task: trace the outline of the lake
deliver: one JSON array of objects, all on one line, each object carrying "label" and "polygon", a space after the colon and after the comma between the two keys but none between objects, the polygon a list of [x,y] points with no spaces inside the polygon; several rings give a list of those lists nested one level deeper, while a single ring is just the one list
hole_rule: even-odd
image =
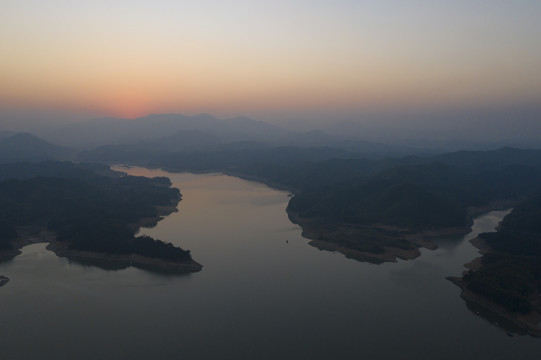
[{"label": "lake", "polygon": [[476,219],[471,233],[464,237],[439,239],[437,251],[423,250],[421,257],[414,260],[376,265],[351,260],[338,253],[322,251],[308,245],[308,240],[301,236],[301,229],[290,222],[285,211],[289,194],[262,184],[220,174],[177,174],[132,167],[127,172],[134,175],[168,176],[183,195],[178,211],[165,218],[155,227],[140,232],[191,250],[194,259],[204,265],[201,272],[179,276],[165,275],[132,268],[112,271],[68,261],[45,249],[45,243],[25,247],[22,254],[10,261],[0,263],[0,273],[12,280],[0,289],[1,359],[368,359],[540,359],[541,340],[518,334],[510,338],[502,328],[491,323],[501,320],[467,305],[460,297],[460,289],[444,278],[461,274],[464,264],[479,255],[468,241],[480,232],[493,231],[506,212],[493,212]]}]

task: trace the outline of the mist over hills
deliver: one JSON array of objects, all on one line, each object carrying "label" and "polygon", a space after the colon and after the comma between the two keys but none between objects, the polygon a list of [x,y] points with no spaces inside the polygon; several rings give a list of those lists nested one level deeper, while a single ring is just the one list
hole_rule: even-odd
[{"label": "mist over hills", "polygon": [[12,136],[16,133],[15,132],[9,131],[0,131],[0,140],[1,140],[8,137]]},{"label": "mist over hills", "polygon": [[[469,232],[473,216],[490,210],[529,206],[528,224],[538,221],[539,201],[529,205],[528,201],[541,195],[541,150],[521,149],[506,147],[495,150],[466,150],[446,152],[441,148],[399,146],[356,140],[359,132],[351,128],[347,136],[332,135],[322,131],[296,132],[247,118],[222,120],[204,114],[196,116],[170,115],[152,115],[134,120],[118,119],[101,119],[55,129],[43,134],[47,140],[28,133],[0,132],[0,163],[5,163],[0,174],[0,182],[9,194],[13,191],[6,179],[16,177],[28,185],[25,194],[46,183],[52,189],[64,189],[67,181],[96,181],[100,186],[105,184],[100,175],[112,176],[108,167],[89,163],[138,165],[178,172],[219,172],[265,183],[271,186],[287,189],[293,193],[286,210],[291,221],[300,225],[311,244],[323,250],[337,251],[356,259],[378,263],[402,257],[413,258],[419,255],[419,247],[430,247],[430,237]],[[496,290],[477,285],[475,275],[470,275],[472,290],[515,311],[516,299],[520,300],[520,311],[533,306],[523,294],[509,296],[511,289],[499,286]],[[526,236],[512,231],[512,238],[501,235],[491,237],[494,243],[529,255],[540,248],[539,234],[536,230]],[[91,238],[85,239],[84,246],[115,252],[114,238],[122,234],[102,224],[106,233],[114,236],[99,236],[101,243]],[[507,261],[484,268],[477,277],[499,280],[508,275]],[[522,272],[535,281],[525,282],[533,289],[538,289],[539,265],[531,266],[521,258],[512,258],[514,265],[528,268]],[[142,245],[126,232],[124,236],[131,241],[128,252],[143,245],[166,246],[149,238]],[[96,219],[91,216],[82,218],[72,230],[79,233]],[[4,235],[13,238],[16,231],[6,222],[0,225]],[[56,163],[43,160],[74,160],[81,163]],[[77,150],[53,144],[55,139],[62,144],[72,144]],[[11,199],[12,203],[24,202],[22,197]],[[102,216],[100,221],[106,223],[108,218]],[[66,196],[58,190],[59,198]],[[512,269],[510,277],[518,273]]]},{"label": "mist over hills", "polygon": [[443,152],[462,150],[492,150],[507,146],[522,148],[541,148],[541,106],[537,102],[520,104],[495,104],[489,107],[470,107],[441,109],[437,110],[428,108],[423,110],[406,109],[352,114],[331,123],[326,120],[318,127],[330,135],[345,139],[350,139],[361,134],[361,140],[422,148],[439,149]]},{"label": "mist over hills", "polygon": [[178,114],[154,114],[134,119],[105,118],[91,120],[81,123],[67,125],[53,129],[49,132],[43,132],[42,136],[47,139],[59,143],[69,143],[83,147],[90,147],[108,144],[125,144],[143,141],[147,141],[169,136],[173,134],[185,131],[195,131],[208,134],[226,142],[245,140],[254,140],[275,139],[289,135],[289,131],[280,127],[242,117],[224,120],[219,119],[207,114],[201,114],[193,116]]},{"label": "mist over hills", "polygon": [[[28,131],[48,141],[59,145],[88,150],[101,146],[118,145],[140,145],[144,147],[151,146],[160,150],[176,136],[179,141],[167,149],[172,151],[175,146],[180,150],[185,151],[190,149],[199,151],[208,148],[213,148],[234,143],[247,145],[257,143],[271,146],[332,147],[373,157],[385,157],[418,154],[429,155],[461,150],[493,150],[507,146],[523,148],[540,148],[541,142],[537,138],[538,126],[534,126],[535,121],[531,120],[525,125],[518,120],[517,126],[510,128],[508,124],[515,113],[510,114],[511,118],[502,120],[503,115],[493,114],[488,120],[486,113],[479,125],[477,114],[473,113],[455,117],[449,113],[444,120],[436,118],[433,123],[445,122],[446,127],[434,125],[430,119],[432,114],[417,116],[411,114],[393,115],[391,119],[367,116],[365,122],[353,121],[336,121],[316,127],[298,125],[294,130],[286,125],[280,126],[242,116],[223,119],[207,114],[192,115],[174,114],[152,114],[134,119],[110,118],[102,118],[60,125],[35,127]],[[508,125],[500,127],[508,130],[494,131],[491,121]]]},{"label": "mist over hills", "polygon": [[65,160],[70,158],[74,155],[74,151],[69,148],[56,145],[28,133],[17,133],[3,132],[0,136],[0,163],[20,161],[33,161],[56,160]]},{"label": "mist over hills", "polygon": [[[431,156],[448,152],[456,145],[458,149],[483,150],[498,148],[499,142],[486,142],[472,143],[465,139],[461,148],[458,143],[450,145],[444,141],[432,140],[415,142],[413,138],[399,145],[374,141],[361,140],[365,135],[368,139],[372,134],[365,126],[351,122],[338,123],[323,130],[297,131],[244,117],[220,119],[208,114],[202,114],[190,116],[179,114],[153,114],[135,119],[103,118],[84,122],[46,128],[36,129],[35,135],[15,133],[10,131],[0,131],[0,161],[12,161],[30,159],[66,159],[78,152],[78,159],[88,161],[122,162],[136,160],[152,160],[158,155],[168,153],[194,153],[209,152],[222,153],[220,157],[231,156],[246,157],[246,154],[235,154],[244,150],[257,150],[259,156],[265,157],[264,152],[271,153],[273,148],[283,148],[274,152],[279,153],[288,148],[310,149],[323,148],[328,150],[313,152],[313,160],[324,160],[332,157],[341,158],[358,158],[379,159],[411,155],[422,156]],[[306,151],[299,157],[305,159],[310,151]],[[78,149],[70,152],[69,148]]]},{"label": "mist over hills", "polygon": [[331,135],[322,130],[294,131],[278,126],[244,117],[221,119],[205,114],[190,116],[179,114],[154,114],[135,119],[102,118],[66,125],[36,129],[35,134],[50,142],[79,149],[89,150],[102,146],[133,145],[158,150],[177,151],[215,149],[225,145],[235,144],[237,148],[248,148],[264,146],[329,147],[355,152],[388,156],[402,154],[430,152],[430,149],[421,149],[413,146],[393,145],[361,140],[362,130],[352,138]]}]

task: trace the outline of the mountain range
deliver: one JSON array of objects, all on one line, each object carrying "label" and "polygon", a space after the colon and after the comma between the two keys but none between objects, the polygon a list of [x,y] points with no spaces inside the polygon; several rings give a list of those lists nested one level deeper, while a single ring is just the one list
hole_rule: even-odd
[{"label": "mountain range", "polygon": [[151,148],[155,150],[164,148],[175,151],[198,150],[233,144],[242,148],[252,148],[255,144],[268,146],[329,147],[380,156],[426,152],[426,149],[419,149],[412,146],[397,146],[374,142],[358,140],[362,134],[362,129],[357,129],[354,137],[347,138],[331,135],[318,129],[306,132],[293,131],[282,127],[244,117],[221,119],[205,114],[191,116],[179,114],[153,114],[135,119],[104,118],[39,130],[35,134],[50,142],[83,150],[88,150],[107,145],[134,145]]},{"label": "mountain range", "polygon": [[56,160],[63,160],[71,158],[75,153],[72,149],[65,147],[56,145],[28,133],[17,133],[3,132],[0,136],[0,163],[20,161],[33,161]]}]

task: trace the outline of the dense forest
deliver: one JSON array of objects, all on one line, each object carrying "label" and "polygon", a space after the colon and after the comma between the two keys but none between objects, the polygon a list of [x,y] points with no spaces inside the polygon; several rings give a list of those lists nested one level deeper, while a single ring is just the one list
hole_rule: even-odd
[{"label": "dense forest", "polygon": [[14,242],[20,235],[21,230],[29,228],[44,228],[55,232],[57,241],[67,244],[67,250],[90,251],[111,254],[135,254],[147,257],[177,262],[191,261],[190,252],[152,238],[135,236],[140,220],[158,218],[160,214],[158,208],[175,206],[181,198],[180,192],[176,188],[172,188],[169,179],[161,177],[151,179],[142,177],[120,176],[104,165],[78,164],[63,162],[48,162],[46,163],[21,163],[0,165],[0,249],[13,250]]},{"label": "dense forest", "polygon": [[[286,145],[272,145],[259,141],[214,141],[201,148],[194,148],[186,138],[191,138],[184,131],[158,140],[121,145],[107,145],[78,153],[79,160],[112,163],[126,163],[173,171],[220,172],[266,183],[272,186],[288,189],[294,193],[287,210],[292,221],[299,223],[310,237],[350,249],[380,253],[386,245],[408,250],[416,248],[408,239],[422,233],[444,234],[466,232],[471,224],[472,218],[480,212],[512,206],[541,192],[541,151],[506,148],[490,151],[460,151],[435,155],[413,155],[397,157],[378,157],[348,146],[317,147]],[[202,132],[190,136],[202,137]]]},{"label": "dense forest", "polygon": [[503,220],[498,231],[494,233],[486,233],[479,235],[491,248],[482,258],[482,265],[479,270],[470,272],[464,276],[468,289],[484,296],[496,303],[514,312],[527,313],[532,308],[532,304],[538,297],[541,287],[541,197],[537,196],[520,204],[508,215]]},{"label": "dense forest", "polygon": [[[438,236],[469,231],[473,216],[492,210],[514,207],[513,212],[505,218],[498,232],[479,235],[492,249],[483,256],[481,268],[465,275],[463,280],[469,290],[514,312],[526,313],[536,307],[541,278],[541,151],[506,148],[490,151],[462,151],[447,153],[388,157],[360,152],[356,146],[315,147],[242,140],[230,134],[225,136],[197,131],[176,132],[167,137],[135,143],[107,145],[68,155],[76,158],[81,163],[61,162],[22,163],[9,158],[20,151],[6,152],[5,164],[0,166],[0,250],[10,250],[28,227],[42,227],[55,232],[57,241],[76,251],[91,251],[106,254],[134,254],[177,262],[191,261],[190,252],[148,237],[135,237],[136,225],[143,219],[159,217],[158,207],[176,205],[181,195],[165,178],[150,179],[124,176],[99,163],[123,163],[173,171],[220,172],[258,181],[293,192],[287,211],[291,220],[301,225],[306,236],[314,240],[311,244],[327,250],[337,250],[363,261],[383,262],[390,259],[358,257],[358,253],[384,254],[390,249],[413,253],[421,246],[431,246],[425,241],[416,241],[427,234]],[[64,152],[26,135],[10,139],[5,146],[13,146],[12,141],[32,146],[32,151],[22,152],[32,158],[36,152],[52,158]]]},{"label": "dense forest", "polygon": [[[470,227],[473,217],[482,212],[512,206],[541,193],[541,151],[507,148],[491,151],[461,151],[436,155],[389,157],[368,156],[350,146],[318,147],[271,144],[253,140],[241,141],[242,137],[226,138],[200,130],[184,130],[162,138],[119,145],[106,145],[80,152],[76,158],[83,162],[77,165],[65,163],[62,169],[50,170],[49,165],[35,164],[31,167],[11,164],[0,167],[0,180],[7,174],[19,173],[26,180],[41,174],[47,177],[62,176],[80,180],[85,184],[100,184],[99,189],[111,188],[111,181],[121,190],[127,187],[122,181],[106,167],[98,168],[94,165],[84,165],[89,161],[105,163],[125,163],[175,171],[220,172],[266,183],[273,186],[290,190],[293,194],[287,209],[291,220],[301,225],[306,236],[342,248],[380,254],[390,247],[406,250],[414,250],[427,244],[411,242],[416,238],[436,235],[466,232]],[[130,237],[125,227],[117,225],[117,221],[126,222],[151,215],[152,209],[141,205],[129,207],[142,211],[138,214],[99,210],[95,204],[83,210],[94,215],[86,217],[98,221],[118,238]],[[82,220],[57,216],[48,220],[48,227],[63,227],[58,238],[71,237],[75,231],[64,224],[75,223]],[[1,224],[4,234],[13,234],[8,225]],[[93,243],[93,247],[107,249],[109,242],[105,241],[100,245]],[[93,225],[80,223],[83,227],[88,225],[90,235]],[[71,246],[87,247],[74,241]],[[208,141],[199,141],[203,137]]]},{"label": "dense forest", "polygon": [[[367,159],[358,154],[327,148],[311,148],[279,147],[247,150],[206,151],[197,153],[181,152],[148,155],[142,165],[165,168],[174,171],[218,171],[264,182],[271,185],[289,189],[294,193],[288,207],[290,217],[312,233],[320,233],[320,239],[353,249],[380,252],[385,245],[408,249],[407,241],[403,237],[422,232],[454,229],[464,232],[469,228],[473,216],[480,212],[516,204],[541,192],[541,151],[506,148],[493,151],[464,151],[432,156],[411,156],[381,159]],[[406,231],[397,232],[373,226],[377,224],[399,227]],[[114,154],[122,157],[121,153]]]}]

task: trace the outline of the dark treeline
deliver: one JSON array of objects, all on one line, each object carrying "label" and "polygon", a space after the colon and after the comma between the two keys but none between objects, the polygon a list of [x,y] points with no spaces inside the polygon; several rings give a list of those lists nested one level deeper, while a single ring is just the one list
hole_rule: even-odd
[{"label": "dark treeline", "polygon": [[541,151],[505,148],[497,151],[465,151],[429,157],[410,157],[375,160],[356,158],[354,154],[323,148],[316,149],[282,148],[189,153],[170,153],[153,156],[145,165],[179,171],[218,171],[258,180],[294,190],[295,194],[289,205],[289,210],[303,217],[318,218],[318,223],[348,223],[362,226],[377,223],[402,226],[417,230],[432,227],[466,226],[471,220],[468,211],[473,207],[485,207],[496,201],[506,200],[511,203],[517,203],[540,191],[541,177]]},{"label": "dark treeline", "polygon": [[293,147],[236,149],[226,148],[216,151],[152,153],[133,153],[137,147],[124,148],[125,154],[109,147],[85,156],[95,156],[94,160],[114,161],[143,159],[142,165],[165,168],[176,171],[218,171],[256,180],[290,189],[295,193],[287,207],[292,219],[319,231],[324,234],[319,238],[346,248],[376,253],[382,252],[385,245],[409,250],[412,245],[401,237],[406,233],[393,233],[393,229],[373,227],[374,224],[393,225],[416,232],[437,228],[468,228],[474,216],[480,212],[507,206],[517,206],[505,220],[499,232],[482,235],[497,252],[484,256],[481,270],[466,276],[470,289],[513,311],[528,312],[531,307],[530,299],[538,292],[537,283],[540,279],[541,231],[540,199],[537,195],[541,194],[541,151],[506,148],[493,151],[462,151],[432,156],[413,156],[383,159],[367,159],[361,154],[326,148],[297,148]]},{"label": "dark treeline", "polygon": [[[241,117],[225,125],[206,115],[178,120],[178,116],[157,116],[167,126],[163,128],[145,118],[135,122],[120,123],[116,131],[104,132],[100,123],[84,129],[81,134],[99,136],[94,142],[102,146],[77,152],[54,146],[26,134],[5,136],[0,143],[0,164],[17,160],[74,159],[83,162],[122,163],[176,171],[221,172],[259,181],[291,190],[294,194],[288,206],[290,218],[312,234],[320,234],[320,239],[342,248],[379,253],[387,246],[408,250],[416,246],[404,237],[431,230],[467,231],[474,215],[484,211],[513,206],[515,210],[506,217],[499,232],[481,235],[494,250],[484,256],[481,269],[464,277],[470,289],[513,311],[526,312],[532,307],[531,300],[539,292],[541,249],[541,150],[522,150],[507,148],[491,151],[461,151],[437,155],[432,152],[407,152],[426,155],[396,157],[397,149],[359,142],[348,144],[328,138],[322,134],[291,134]],[[110,253],[134,253],[167,259],[190,259],[188,252],[146,237],[135,237],[133,224],[144,218],[157,216],[155,206],[168,204],[180,194],[171,189],[167,180],[120,177],[106,166],[68,163],[16,163],[0,166],[0,247],[8,249],[21,226],[38,223],[57,232],[59,241],[68,242],[71,249],[100,251]]]},{"label": "dark treeline", "polygon": [[[122,145],[108,145],[80,152],[77,158],[82,161],[129,164],[163,168],[170,171],[221,172],[259,181],[291,190],[294,194],[288,206],[290,217],[304,227],[321,232],[323,240],[348,248],[381,253],[383,245],[406,249],[411,248],[403,235],[438,229],[467,229],[476,213],[500,207],[515,205],[541,193],[541,151],[506,148],[492,151],[462,151],[438,155],[376,158],[350,148],[278,146],[259,141],[234,139],[230,141],[199,132],[186,131],[163,138]],[[78,179],[82,182],[71,185],[73,189],[91,184],[93,188],[81,192],[90,193],[98,188],[115,194],[108,194],[109,206],[104,206],[93,200],[79,212],[79,217],[98,221],[116,238],[128,237],[126,229],[117,223],[133,222],[142,217],[152,217],[153,208],[145,205],[154,202],[163,194],[142,184],[125,184],[105,166],[65,163],[60,169],[45,163],[32,164],[11,164],[0,167],[0,180],[18,174],[20,181],[38,176]],[[93,227],[67,212],[69,219],[58,216],[48,219],[50,226],[64,226],[65,233],[76,232],[65,224],[79,222],[90,229],[85,233],[91,234]],[[146,190],[135,197],[119,198],[121,193],[140,186]],[[0,226],[4,234],[13,234],[9,227],[9,221],[3,220]],[[533,248],[523,239],[524,251],[529,252]],[[106,249],[106,240],[94,246]],[[388,226],[400,227],[400,231],[396,232]],[[127,207],[122,212],[113,210],[122,208],[123,204]]]},{"label": "dark treeline", "polygon": [[[297,195],[313,191],[318,193],[338,191],[353,186],[364,186],[378,191],[406,183],[414,184],[430,192],[452,197],[465,206],[482,206],[498,198],[518,199],[529,195],[537,190],[538,180],[541,176],[541,150],[522,150],[507,148],[494,151],[464,151],[434,156],[421,157],[413,156],[375,160],[365,159],[363,155],[330,148],[312,148],[276,147],[263,149],[253,148],[230,149],[226,148],[215,151],[151,153],[141,151],[132,156],[111,150],[105,154],[99,152],[82,154],[82,159],[112,163],[128,163],[154,167],[160,167],[175,171],[189,171],[202,172],[219,171],[262,180],[295,190]],[[383,181],[384,185],[373,186]]]},{"label": "dark treeline", "polygon": [[[402,227],[415,232],[436,228],[468,228],[474,209],[493,208],[496,203],[515,204],[541,192],[541,151],[506,148],[493,151],[464,151],[432,156],[410,156],[398,158],[368,159],[361,153],[329,148],[272,147],[260,145],[235,143],[224,146],[218,150],[165,152],[153,151],[136,145],[104,147],[80,154],[81,158],[107,162],[125,162],[177,171],[211,172],[218,171],[264,182],[292,190],[296,194],[289,203],[288,210],[297,220],[303,217],[320,228],[335,229],[341,226],[367,227],[377,223]],[[380,231],[378,237],[365,229],[348,236],[348,231],[325,238],[351,248],[379,250],[375,243],[365,244],[370,236],[380,241],[388,236]],[[388,241],[379,245],[389,245]]]},{"label": "dark treeline", "polygon": [[482,266],[478,271],[470,272],[464,277],[470,290],[483,295],[512,311],[526,313],[532,308],[532,301],[539,293],[541,278],[541,197],[538,196],[521,203],[508,215],[503,220],[498,231],[494,233],[485,233],[480,235],[490,246],[492,250],[482,257]]},{"label": "dark treeline", "polygon": [[[307,217],[318,217],[367,225],[379,222],[417,229],[433,226],[441,227],[466,225],[470,220],[467,210],[473,207],[482,207],[496,201],[518,202],[540,192],[541,168],[541,153],[539,153],[537,162],[530,165],[507,163],[487,167],[481,159],[476,167],[467,164],[469,153],[463,153],[464,163],[446,161],[441,157],[423,159],[426,163],[396,166],[365,177],[361,176],[297,194],[290,202],[289,209]],[[497,157],[500,152],[494,152],[492,156]],[[503,152],[511,152],[516,151],[508,149]]]},{"label": "dark treeline", "polygon": [[13,240],[18,237],[18,229],[30,226],[42,226],[57,233],[57,240],[68,244],[68,250],[84,250],[118,254],[136,254],[168,260],[183,261],[191,259],[189,252],[154,239],[135,236],[136,225],[141,219],[158,217],[157,206],[174,206],[180,199],[179,189],[171,188],[168,178],[158,178],[150,179],[142,177],[120,176],[102,165],[76,164],[64,162],[33,163],[0,165],[0,201],[0,248],[11,249]]}]

